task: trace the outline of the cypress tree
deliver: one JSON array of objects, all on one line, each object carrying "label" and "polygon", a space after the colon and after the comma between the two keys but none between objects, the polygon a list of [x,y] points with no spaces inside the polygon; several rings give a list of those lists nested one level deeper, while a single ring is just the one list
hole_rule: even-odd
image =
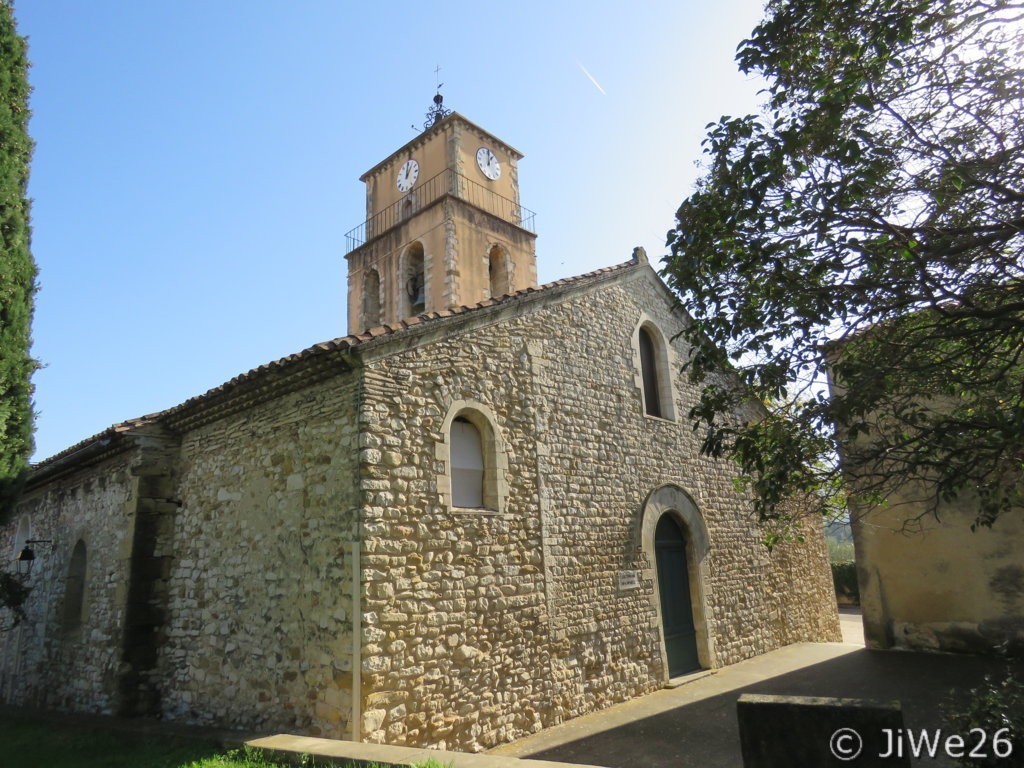
[{"label": "cypress tree", "polygon": [[17,33],[12,0],[0,0],[0,522],[9,517],[26,473],[33,446],[32,374],[37,365],[30,355],[31,331],[36,270],[30,250],[30,203],[26,195],[33,144],[27,130],[30,113],[28,103],[30,89],[27,76],[28,65],[26,40]]}]

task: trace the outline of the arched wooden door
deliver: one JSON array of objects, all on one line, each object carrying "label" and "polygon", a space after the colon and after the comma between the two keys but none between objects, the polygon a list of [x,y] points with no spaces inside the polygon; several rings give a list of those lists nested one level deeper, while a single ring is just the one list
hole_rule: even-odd
[{"label": "arched wooden door", "polygon": [[697,651],[696,634],[691,601],[685,537],[679,525],[671,514],[663,514],[658,522],[655,533],[655,548],[663,626],[670,678],[700,668]]}]

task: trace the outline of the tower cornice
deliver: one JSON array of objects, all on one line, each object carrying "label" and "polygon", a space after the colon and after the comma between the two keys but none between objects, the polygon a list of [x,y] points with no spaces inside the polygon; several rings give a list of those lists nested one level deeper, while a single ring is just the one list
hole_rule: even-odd
[{"label": "tower cornice", "polygon": [[358,180],[365,182],[390,164],[398,157],[404,156],[416,150],[454,123],[460,123],[483,136],[515,158],[517,162],[525,156],[521,152],[466,118],[457,112],[452,113],[421,133],[360,176]]}]

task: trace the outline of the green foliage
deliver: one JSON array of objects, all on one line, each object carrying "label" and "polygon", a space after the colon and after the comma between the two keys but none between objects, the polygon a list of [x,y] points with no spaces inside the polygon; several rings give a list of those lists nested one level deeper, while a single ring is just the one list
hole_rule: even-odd
[{"label": "green foliage", "polygon": [[805,539],[803,530],[800,524],[804,513],[792,514],[780,510],[774,518],[766,521],[762,528],[762,545],[771,553],[779,544],[793,543],[802,544]]},{"label": "green foliage", "polygon": [[855,563],[851,561],[840,562],[834,560],[830,563],[836,595],[848,601],[859,604],[859,589]]},{"label": "green foliage", "polygon": [[854,561],[854,547],[852,542],[841,542],[831,538],[827,538],[830,562],[834,564],[839,563],[849,563]]},{"label": "green foliage", "polygon": [[91,725],[73,725],[66,717],[55,721],[23,717],[12,711],[6,711],[0,721],[0,765],[21,768],[136,768],[141,765],[150,768],[184,768],[195,765],[195,761],[223,753],[213,742],[152,734],[147,735],[108,731]]},{"label": "green foliage", "polygon": [[[763,114],[723,119],[708,127],[706,174],[679,209],[663,274],[695,320],[683,334],[694,350],[686,366],[704,392],[690,415],[704,430],[704,452],[734,457],[749,476],[762,518],[771,518],[782,501],[797,492],[833,495],[840,463],[860,501],[874,503],[912,492],[928,512],[953,499],[973,510],[977,524],[990,525],[1007,510],[1024,504],[1024,237],[1024,35],[1018,34],[1020,6],[1004,0],[771,0],[765,19],[737,51],[740,70],[765,76],[768,84]],[[767,405],[767,419],[739,425],[730,415],[752,394]],[[831,396],[824,394],[827,374],[840,385]],[[716,374],[727,366],[739,375],[731,382]]]},{"label": "green foliage", "polygon": [[[27,77],[28,64],[25,40],[17,34],[11,0],[0,0],[0,525],[6,520],[21,489],[33,446],[32,374],[37,365],[29,353],[36,271],[30,251],[29,203],[26,194],[33,143],[27,133],[29,87]],[[21,608],[28,593],[3,573],[0,585],[0,607],[13,615],[15,622],[24,616]]]},{"label": "green foliage", "polygon": [[[101,721],[76,722],[74,717],[60,716],[53,720],[42,716],[30,717],[8,710],[0,720],[0,766],[16,766],[20,768],[151,768],[285,768],[293,763],[268,757],[263,751],[251,748],[224,750],[209,740],[177,734],[154,732],[151,724],[145,724],[138,733],[126,730],[123,724],[111,730],[102,727]],[[303,754],[300,764],[307,768],[318,768],[335,765],[335,761],[314,759]],[[413,768],[450,768],[431,760]],[[376,763],[364,768],[385,768]],[[354,768],[353,764],[344,764],[341,768]]]},{"label": "green foliage", "polygon": [[[998,680],[987,674],[983,684],[958,698],[956,707],[950,712],[951,732],[967,735],[974,729],[981,729],[987,741],[978,752],[987,754],[985,758],[966,755],[957,762],[973,768],[997,767],[1008,768],[1021,768],[1024,764],[1024,684],[1011,673]],[[997,734],[1009,740],[1010,744],[997,745],[993,743]],[[980,734],[977,730],[970,740],[972,747],[979,744]]]},{"label": "green foliage", "polygon": [[[280,763],[268,760],[260,750],[247,748],[232,750],[225,753],[203,758],[192,762],[181,768],[279,768]],[[303,759],[302,766],[313,766]]]},{"label": "green foliage", "polygon": [[28,64],[25,40],[17,34],[10,0],[4,0],[0,5],[0,513],[9,506],[19,488],[32,448],[33,421],[30,377],[36,366],[29,353],[36,270],[30,251],[29,203],[26,195],[33,144],[27,133],[29,87],[27,77]]},{"label": "green foliage", "polygon": [[843,516],[829,518],[825,523],[825,532],[826,542],[828,546],[830,563],[842,562],[853,562],[855,558],[855,553],[850,522],[844,514]]},{"label": "green foliage", "polygon": [[[180,768],[286,768],[297,763],[286,760],[279,760],[267,755],[263,750],[246,747],[242,749],[235,749],[222,753],[199,759],[182,766]],[[333,760],[318,760],[307,754],[299,756],[297,765],[303,768],[325,768],[337,765]],[[340,768],[355,768],[354,764],[344,763]],[[376,764],[370,764],[365,768],[384,768]]]}]

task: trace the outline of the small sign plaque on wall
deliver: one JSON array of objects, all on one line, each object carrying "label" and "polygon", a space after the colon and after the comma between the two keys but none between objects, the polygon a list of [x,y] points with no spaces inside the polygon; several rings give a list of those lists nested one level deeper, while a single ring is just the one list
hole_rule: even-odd
[{"label": "small sign plaque on wall", "polygon": [[624,591],[638,589],[640,585],[639,571],[632,570],[618,572],[617,577],[617,583],[619,591]]}]

